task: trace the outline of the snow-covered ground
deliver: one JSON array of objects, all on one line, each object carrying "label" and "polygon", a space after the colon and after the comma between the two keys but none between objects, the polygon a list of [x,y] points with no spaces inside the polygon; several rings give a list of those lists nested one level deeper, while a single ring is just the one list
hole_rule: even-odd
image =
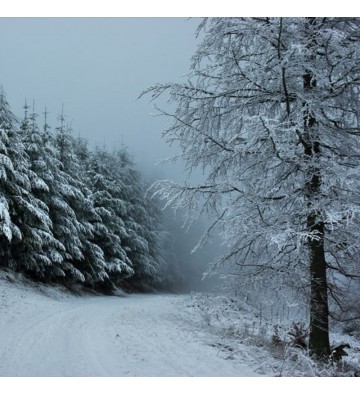
[{"label": "snow-covered ground", "polygon": [[294,333],[294,324],[301,327],[302,322],[294,321],[290,318],[279,320],[277,315],[266,317],[253,306],[246,303],[241,299],[227,295],[196,293],[190,295],[186,304],[187,318],[197,330],[201,334],[207,339],[207,343],[218,349],[218,355],[227,360],[241,360],[253,369],[255,373],[264,376],[285,376],[289,377],[300,376],[316,377],[321,376],[335,376],[350,377],[360,374],[360,329],[350,334],[342,333],[340,326],[333,328],[330,339],[332,348],[341,344],[349,344],[350,348],[346,348],[347,356],[337,363],[330,362],[318,365],[309,357],[306,351],[294,345],[294,337],[290,333]]},{"label": "snow-covered ground", "polygon": [[184,306],[188,296],[160,295],[134,295],[123,297],[85,296],[76,296],[64,293],[58,288],[25,285],[13,279],[10,274],[0,272],[0,376],[182,376],[257,376],[254,368],[238,360],[225,359],[219,352],[218,348],[209,344],[206,334],[198,331],[196,326],[186,319],[188,311]]},{"label": "snow-covered ground", "polygon": [[319,368],[301,350],[290,347],[291,339],[287,334],[287,327],[278,327],[276,334],[273,325],[256,316],[251,308],[237,299],[213,294],[195,293],[188,295],[135,295],[116,297],[89,295],[76,296],[59,287],[53,287],[31,283],[6,272],[0,272],[0,376],[16,376],[136,377],[193,377],[317,376],[352,375],[359,365],[360,341],[352,336],[338,336],[337,341],[351,344],[348,357],[344,358],[344,364]]}]

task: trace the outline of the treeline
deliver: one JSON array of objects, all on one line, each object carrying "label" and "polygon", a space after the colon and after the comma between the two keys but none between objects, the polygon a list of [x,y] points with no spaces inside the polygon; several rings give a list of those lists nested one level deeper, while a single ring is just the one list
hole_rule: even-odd
[{"label": "treeline", "polygon": [[20,122],[11,111],[5,95],[1,91],[0,96],[0,266],[24,273],[32,278],[47,282],[59,282],[65,284],[81,283],[88,287],[110,293],[118,287],[128,291],[145,291],[171,288],[176,281],[176,269],[168,264],[165,245],[168,241],[167,234],[161,229],[160,212],[155,202],[145,196],[146,187],[125,148],[118,149],[110,153],[103,149],[90,150],[84,139],[74,137],[66,124],[63,113],[58,118],[58,125],[53,131],[47,122],[46,111],[41,127],[36,112],[25,104],[23,118]]}]

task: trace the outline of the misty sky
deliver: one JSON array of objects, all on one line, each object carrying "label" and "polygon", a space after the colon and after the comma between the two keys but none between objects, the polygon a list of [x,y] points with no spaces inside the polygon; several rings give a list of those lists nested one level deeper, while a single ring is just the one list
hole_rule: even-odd
[{"label": "misty sky", "polygon": [[41,123],[45,105],[50,114],[49,118],[51,126],[56,128],[56,118],[64,103],[64,112],[76,135],[87,138],[91,146],[104,145],[110,149],[123,143],[127,146],[135,161],[149,177],[155,170],[160,177],[172,178],[172,172],[178,172],[180,167],[155,167],[155,163],[174,152],[161,140],[161,133],[169,123],[167,119],[151,116],[155,111],[147,99],[136,100],[142,91],[158,82],[176,81],[189,70],[190,61],[198,43],[195,36],[199,19],[178,18],[0,18],[0,81],[15,115],[22,117],[25,97],[30,105],[35,98],[35,111],[40,114]]}]

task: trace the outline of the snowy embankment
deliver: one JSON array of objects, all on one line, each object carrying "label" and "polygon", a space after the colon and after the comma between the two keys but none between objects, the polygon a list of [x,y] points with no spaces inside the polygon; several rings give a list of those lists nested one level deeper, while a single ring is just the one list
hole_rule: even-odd
[{"label": "snowy embankment", "polygon": [[353,376],[360,367],[360,340],[355,336],[337,334],[333,339],[333,343],[349,343],[348,355],[339,363],[316,366],[303,350],[292,347],[290,334],[291,324],[275,325],[256,315],[253,309],[238,299],[212,294],[199,293],[188,295],[134,295],[118,297],[81,295],[76,296],[59,287],[53,287],[25,282],[9,273],[0,271],[0,376],[72,376],[159,377],[170,376],[174,377],[207,376],[223,377],[272,376]]},{"label": "snowy embankment", "polygon": [[221,354],[204,331],[188,318],[191,309],[185,307],[190,296],[162,295],[134,295],[123,297],[87,296],[76,296],[65,293],[59,288],[21,283],[8,273],[0,272],[0,376],[176,376],[257,376],[254,368],[239,360],[228,359]]}]

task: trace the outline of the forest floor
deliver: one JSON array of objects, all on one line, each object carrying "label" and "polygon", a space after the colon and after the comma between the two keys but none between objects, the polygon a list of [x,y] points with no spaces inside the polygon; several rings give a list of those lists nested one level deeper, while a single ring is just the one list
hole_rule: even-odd
[{"label": "forest floor", "polygon": [[351,345],[348,360],[340,364],[317,367],[304,353],[289,346],[289,340],[282,339],[280,331],[274,337],[274,329],[260,322],[251,310],[238,300],[213,294],[195,293],[186,295],[148,294],[119,296],[75,295],[58,286],[54,287],[32,283],[10,273],[0,271],[0,377],[100,377],[246,377],[269,376],[353,376],[359,361],[360,342],[349,335],[345,340]]}]

